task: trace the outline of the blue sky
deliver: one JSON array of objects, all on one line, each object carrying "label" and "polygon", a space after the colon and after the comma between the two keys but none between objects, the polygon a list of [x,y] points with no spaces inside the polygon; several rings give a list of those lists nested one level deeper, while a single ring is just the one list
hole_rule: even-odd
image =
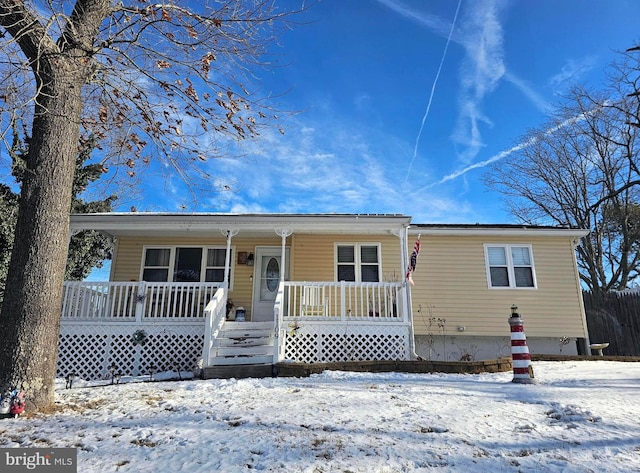
[{"label": "blue sky", "polygon": [[[399,213],[413,216],[415,223],[513,223],[496,194],[488,190],[480,180],[486,170],[484,163],[508,154],[530,127],[542,126],[561,96],[576,81],[597,86],[616,53],[640,42],[640,2],[633,0],[552,0],[516,1],[466,0],[321,0],[296,20],[299,24],[282,37],[275,58],[280,67],[257,72],[258,86],[279,96],[274,103],[283,109],[300,111],[283,122],[284,136],[274,130],[263,135],[260,141],[241,143],[242,158],[220,159],[209,165],[211,174],[233,183],[233,191],[201,199],[195,210],[216,212]],[[138,206],[138,210],[179,211],[185,192],[176,177],[162,196],[150,191]]]}]

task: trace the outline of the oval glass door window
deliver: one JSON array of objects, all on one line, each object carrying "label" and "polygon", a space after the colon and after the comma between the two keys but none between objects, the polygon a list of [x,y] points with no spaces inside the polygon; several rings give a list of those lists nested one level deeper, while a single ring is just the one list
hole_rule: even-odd
[{"label": "oval glass door window", "polygon": [[267,265],[266,274],[266,283],[269,291],[274,291],[277,289],[280,277],[279,263],[277,259],[272,257],[269,261]]},{"label": "oval glass door window", "polygon": [[279,259],[275,257],[270,256],[264,258],[262,268],[263,266],[263,274],[261,286],[261,300],[275,300],[275,298],[280,279],[280,268]]}]

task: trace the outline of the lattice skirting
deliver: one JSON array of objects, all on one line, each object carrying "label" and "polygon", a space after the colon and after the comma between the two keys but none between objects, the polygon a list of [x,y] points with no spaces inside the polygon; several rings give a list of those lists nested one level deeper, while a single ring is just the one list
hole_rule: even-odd
[{"label": "lattice skirting", "polygon": [[285,336],[284,358],[301,363],[336,362],[345,361],[410,360],[409,327],[398,325],[391,326],[357,325],[350,324],[342,326],[309,323],[301,322],[293,335],[289,330]]},{"label": "lattice skirting", "polygon": [[[196,325],[174,325],[168,326],[156,325],[116,324],[88,325],[63,323],[60,334],[56,376],[63,377],[72,372],[83,379],[87,380],[108,379],[111,375],[110,370],[111,366],[123,376],[135,376],[148,374],[152,371],[192,371],[197,365],[202,356],[204,337],[204,324]],[[146,342],[142,345],[133,343],[133,334],[138,330],[143,330],[146,334]]]}]

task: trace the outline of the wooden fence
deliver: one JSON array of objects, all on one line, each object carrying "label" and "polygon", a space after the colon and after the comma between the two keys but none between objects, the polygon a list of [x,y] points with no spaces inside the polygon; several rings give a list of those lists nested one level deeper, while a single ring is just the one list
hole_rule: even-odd
[{"label": "wooden fence", "polygon": [[630,292],[599,294],[595,294],[588,292],[583,292],[583,297],[589,334],[591,343],[610,342],[609,347],[603,352],[607,355],[616,356],[640,356],[640,292]]}]

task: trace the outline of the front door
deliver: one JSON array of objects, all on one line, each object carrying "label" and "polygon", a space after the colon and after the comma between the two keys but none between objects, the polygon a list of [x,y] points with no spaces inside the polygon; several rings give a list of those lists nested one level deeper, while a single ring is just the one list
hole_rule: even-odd
[{"label": "front door", "polygon": [[[257,247],[256,251],[253,290],[253,304],[251,320],[256,322],[269,321],[274,321],[274,302],[278,291],[281,272],[281,247]],[[287,249],[285,265],[288,267],[288,251]],[[289,274],[287,270],[285,274]]]}]

